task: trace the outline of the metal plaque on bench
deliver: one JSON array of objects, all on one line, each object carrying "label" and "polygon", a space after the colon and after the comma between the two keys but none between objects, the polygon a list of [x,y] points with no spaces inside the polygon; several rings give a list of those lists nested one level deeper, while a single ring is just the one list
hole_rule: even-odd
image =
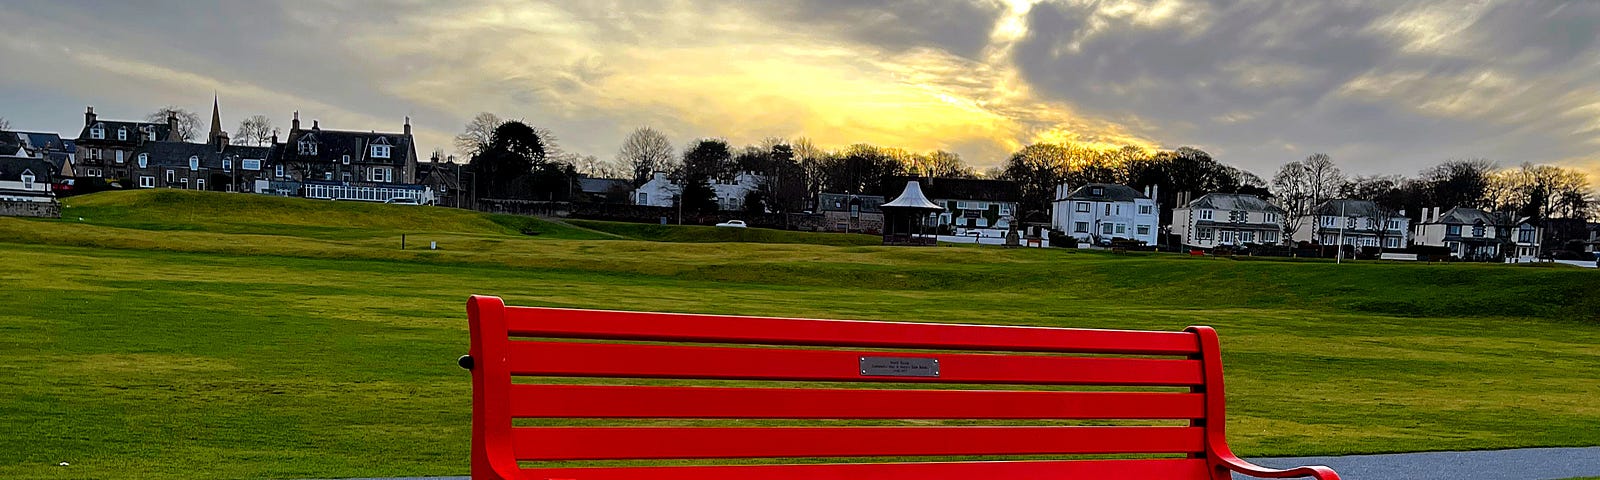
[{"label": "metal plaque on bench", "polygon": [[860,361],[860,371],[862,376],[934,377],[939,377],[939,361],[933,358],[861,356]]}]

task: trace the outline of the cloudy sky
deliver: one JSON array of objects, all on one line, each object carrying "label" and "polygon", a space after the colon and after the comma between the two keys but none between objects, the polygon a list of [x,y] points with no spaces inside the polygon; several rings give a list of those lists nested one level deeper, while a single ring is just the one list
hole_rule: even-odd
[{"label": "cloudy sky", "polygon": [[103,118],[134,119],[168,103],[207,113],[213,90],[219,94],[230,132],[241,117],[263,113],[285,128],[293,110],[332,129],[399,130],[403,116],[412,116],[423,151],[443,146],[475,112],[488,111],[551,128],[567,150],[610,158],[627,132],[645,124],[666,132],[680,144],[709,135],[749,144],[768,136],[807,136],[825,147],[865,142],[917,150],[952,149],[982,168],[1030,142],[1060,140],[1168,148],[1190,144],[1267,177],[1282,163],[1325,151],[1350,173],[1410,173],[1448,158],[1483,157],[1507,166],[1529,161],[1581,167],[1600,175],[1600,1],[1283,1],[779,0],[539,1],[482,0],[157,1],[0,0],[0,114],[17,128],[78,133],[85,105],[94,105]]}]

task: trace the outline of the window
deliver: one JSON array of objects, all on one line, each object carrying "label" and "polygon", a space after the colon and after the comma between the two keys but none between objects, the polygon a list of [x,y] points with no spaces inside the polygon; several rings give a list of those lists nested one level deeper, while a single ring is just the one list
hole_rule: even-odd
[{"label": "window", "polygon": [[189,159],[189,168],[191,171],[195,171],[199,169],[199,160],[197,156],[191,156]]},{"label": "window", "polygon": [[1148,225],[1138,225],[1136,228],[1136,234],[1140,236],[1146,236],[1150,234],[1151,227]]},{"label": "window", "polygon": [[1106,223],[1102,225],[1102,235],[1113,235],[1113,224]]},{"label": "window", "polygon": [[261,159],[245,159],[241,161],[241,166],[244,170],[255,171],[259,171],[261,168]]},{"label": "window", "polygon": [[35,178],[31,170],[24,170],[20,178],[23,185],[23,190],[29,190],[33,189]]},{"label": "window", "polygon": [[203,179],[196,179],[196,189],[199,190],[205,190],[205,180]]},{"label": "window", "polygon": [[144,131],[146,136],[146,139],[150,141],[155,141],[157,134],[155,128],[151,127],[145,127]]},{"label": "window", "polygon": [[1206,209],[1200,211],[1200,220],[1213,220],[1213,211]]},{"label": "window", "polygon": [[1079,213],[1087,213],[1091,211],[1090,203],[1086,202],[1077,202],[1075,211]]},{"label": "window", "polygon": [[1140,215],[1148,215],[1152,214],[1153,208],[1149,205],[1141,205],[1138,210]]},{"label": "window", "polygon": [[979,217],[975,219],[976,226],[980,228],[984,228],[988,227],[988,219],[985,217]]},{"label": "window", "polygon": [[1207,228],[1203,228],[1198,230],[1197,236],[1199,240],[1203,240],[1208,241],[1212,239],[1214,234],[1214,229]]},{"label": "window", "polygon": [[115,150],[115,162],[118,164],[123,164],[125,161],[125,151],[121,150]]},{"label": "window", "polygon": [[1104,205],[1104,215],[1108,215],[1107,216],[1111,215],[1112,211],[1112,206],[1109,202]]},{"label": "window", "polygon": [[317,155],[317,144],[312,140],[301,140],[298,149],[300,155]]},{"label": "window", "polygon": [[1447,234],[1450,235],[1457,236],[1461,235],[1462,229],[1460,225],[1451,225],[1447,227]]},{"label": "window", "polygon": [[278,177],[283,177],[285,174],[283,165],[275,165],[275,175]]},{"label": "window", "polygon": [[176,181],[176,176],[174,170],[168,169],[166,171],[165,180],[169,186]]},{"label": "window", "polygon": [[1401,227],[1401,221],[1392,219],[1387,222],[1387,230],[1399,230]]},{"label": "window", "polygon": [[139,168],[147,168],[148,164],[149,155],[146,153],[142,153],[138,156],[137,161]]},{"label": "window", "polygon": [[1240,242],[1250,243],[1255,241],[1255,232],[1251,231],[1247,231],[1243,232],[1239,232],[1238,236]]},{"label": "window", "polygon": [[348,155],[343,155],[342,158],[342,164],[347,165],[351,164],[350,163],[350,156]]},{"label": "window", "polygon": [[1352,217],[1347,219],[1346,228],[1353,229],[1357,228],[1358,223],[1356,218]]},{"label": "window", "polygon": [[1275,223],[1277,220],[1275,213],[1264,213],[1263,217],[1266,223]]},{"label": "window", "polygon": [[1229,221],[1232,223],[1244,223],[1247,219],[1247,212],[1241,211],[1229,211]]},{"label": "window", "polygon": [[1115,224],[1115,234],[1120,235],[1125,235],[1127,230],[1126,229],[1126,224]]},{"label": "window", "polygon": [[1534,230],[1529,227],[1525,226],[1519,230],[1519,237],[1518,239],[1519,243],[1532,243],[1534,240]]},{"label": "window", "polygon": [[1265,243],[1276,243],[1278,236],[1277,232],[1272,231],[1262,232],[1262,241]]},{"label": "window", "polygon": [[999,214],[1003,216],[1007,216],[1012,215],[1012,205],[1008,203],[1001,203],[999,206]]},{"label": "window", "polygon": [[142,188],[154,188],[155,184],[155,177],[151,176],[140,176],[139,179],[139,186]]},{"label": "window", "polygon": [[1474,225],[1473,232],[1473,237],[1485,237],[1485,228],[1484,224],[1480,222]]},{"label": "window", "polygon": [[385,159],[390,158],[390,145],[371,145],[371,156],[375,158],[383,158]]},{"label": "window", "polygon": [[1231,243],[1231,236],[1232,232],[1224,230],[1218,232],[1218,243]]},{"label": "window", "polygon": [[105,132],[103,124],[98,124],[98,123],[92,127],[90,131],[90,135],[91,139],[101,140],[105,138]]},{"label": "window", "polygon": [[182,188],[185,189],[189,189],[189,179],[186,177],[181,179]]},{"label": "window", "polygon": [[128,137],[127,127],[121,127],[118,129],[117,136],[119,141],[127,141]]},{"label": "window", "polygon": [[1091,190],[1091,195],[1100,196],[1104,195],[1104,187],[1093,187]]},{"label": "window", "polygon": [[1399,248],[1399,238],[1389,237],[1384,239],[1384,246],[1387,248]]},{"label": "window", "polygon": [[1074,227],[1074,233],[1089,233],[1089,222],[1075,222]]},{"label": "window", "polygon": [[637,203],[641,205],[649,205],[649,197],[647,192],[638,192],[638,198]]},{"label": "window", "polygon": [[329,181],[333,180],[333,172],[325,172],[324,174],[325,180]]},{"label": "window", "polygon": [[231,172],[233,167],[233,160],[230,158],[224,158],[222,164],[222,170],[225,172]]}]

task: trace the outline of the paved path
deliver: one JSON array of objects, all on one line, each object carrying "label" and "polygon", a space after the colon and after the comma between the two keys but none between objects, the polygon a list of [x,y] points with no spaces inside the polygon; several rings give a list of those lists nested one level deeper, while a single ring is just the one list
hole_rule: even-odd
[{"label": "paved path", "polygon": [[[1250,460],[1263,466],[1285,468],[1306,465],[1326,465],[1332,467],[1346,480],[1557,480],[1600,475],[1600,447],[1581,448],[1541,448],[1489,451],[1413,453],[1332,457],[1266,458]],[[412,477],[400,479],[359,479],[364,480],[470,480],[463,477]],[[1252,478],[1236,475],[1236,479]]]},{"label": "paved path", "polygon": [[[1249,459],[1254,462],[1267,467],[1284,468],[1306,465],[1325,465],[1333,468],[1344,480],[1557,480],[1577,477],[1600,476],[1600,447],[1582,448],[1543,448],[1462,452],[1438,452],[1328,457],[1279,458]],[[1235,475],[1235,479],[1252,478]]]}]

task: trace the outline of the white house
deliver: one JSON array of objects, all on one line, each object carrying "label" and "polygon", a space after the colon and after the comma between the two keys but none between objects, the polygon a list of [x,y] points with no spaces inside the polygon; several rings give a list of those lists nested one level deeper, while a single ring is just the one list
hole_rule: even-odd
[{"label": "white house", "polygon": [[1542,253],[1541,248],[1541,243],[1544,236],[1544,228],[1530,217],[1523,217],[1507,229],[1508,236],[1506,240],[1507,252],[1507,261],[1516,262],[1531,262],[1538,261]]},{"label": "white house", "polygon": [[[743,210],[746,196],[758,188],[763,179],[761,176],[747,172],[742,172],[730,180],[712,179],[710,186],[715,194],[718,207],[722,210]],[[635,190],[632,196],[633,204],[640,205],[662,207],[671,207],[676,205],[675,198],[683,189],[676,181],[670,180],[666,172],[655,172],[650,180]]]},{"label": "white house", "polygon": [[1181,236],[1183,245],[1196,248],[1208,248],[1249,244],[1278,244],[1280,240],[1285,210],[1255,195],[1211,193],[1194,200],[1180,208],[1174,209],[1172,232]]},{"label": "white house", "polygon": [[52,180],[50,164],[42,158],[0,156],[0,201],[23,202],[43,202],[47,203],[56,201],[51,189]]},{"label": "white house", "polygon": [[1502,257],[1502,237],[1509,237],[1509,232],[1504,228],[1499,215],[1474,208],[1456,207],[1441,214],[1439,208],[1423,209],[1423,217],[1414,227],[1414,243],[1418,245],[1448,247],[1455,258],[1474,260],[1496,260]]},{"label": "white house", "polygon": [[1410,243],[1410,221],[1403,211],[1393,211],[1382,208],[1373,201],[1346,199],[1327,200],[1314,208],[1311,215],[1300,219],[1292,240],[1329,245],[1345,244],[1360,247],[1406,248]]},{"label": "white house", "polygon": [[1051,220],[1052,228],[1076,238],[1081,242],[1104,243],[1116,238],[1136,240],[1148,245],[1156,245],[1158,235],[1159,209],[1149,192],[1141,192],[1124,185],[1093,183],[1070,190],[1066,184],[1058,185],[1052,205]]}]

